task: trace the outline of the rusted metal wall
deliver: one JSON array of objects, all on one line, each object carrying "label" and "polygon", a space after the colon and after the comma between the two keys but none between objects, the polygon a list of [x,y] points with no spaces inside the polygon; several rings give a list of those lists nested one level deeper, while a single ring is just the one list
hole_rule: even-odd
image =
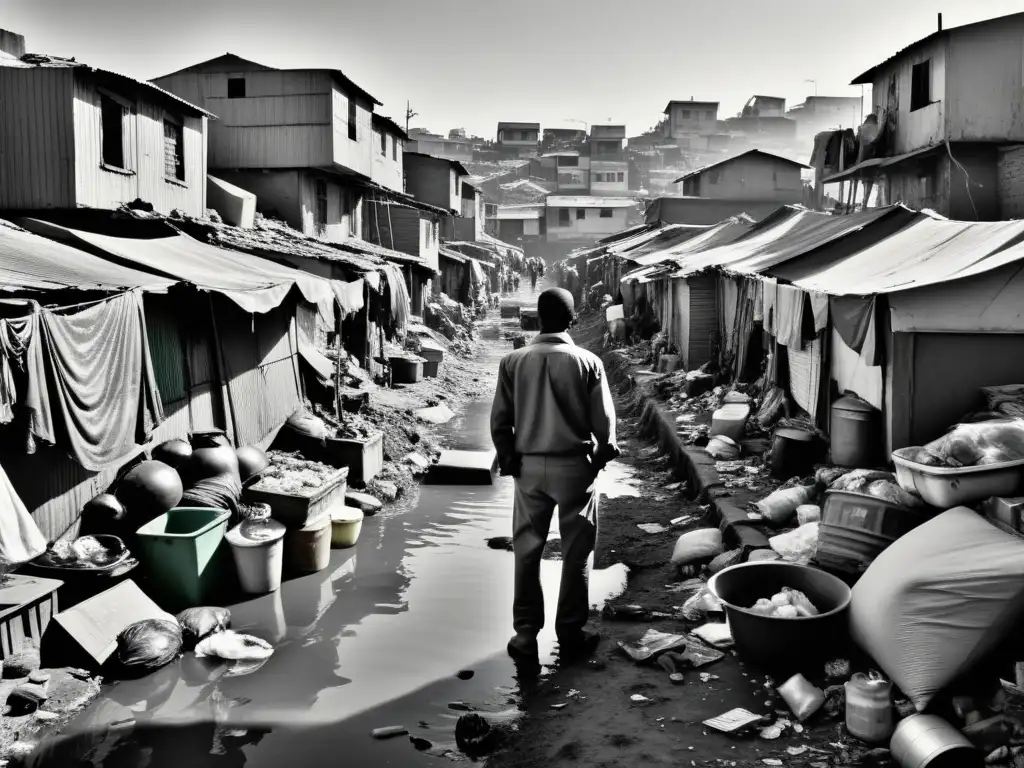
[{"label": "rusted metal wall", "polygon": [[0,208],[27,209],[56,207],[71,208],[75,203],[75,158],[74,123],[72,115],[74,82],[72,70],[61,68],[35,68],[31,69],[0,67],[0,190]]},{"label": "rusted metal wall", "polygon": [[[125,97],[126,109],[123,134],[124,166],[121,170],[104,167],[102,160],[101,90],[83,74],[76,74],[74,89],[75,192],[77,205],[108,209],[139,198],[152,204],[159,213],[167,214],[176,208],[192,216],[203,216],[206,206],[206,178],[207,166],[205,141],[206,119],[171,113],[157,103]],[[165,178],[165,162],[164,117],[182,121],[185,182]]]}]

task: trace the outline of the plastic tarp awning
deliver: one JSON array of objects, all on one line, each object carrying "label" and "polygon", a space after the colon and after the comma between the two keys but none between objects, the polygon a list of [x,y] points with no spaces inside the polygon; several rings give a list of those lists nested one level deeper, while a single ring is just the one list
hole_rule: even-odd
[{"label": "plastic tarp awning", "polygon": [[313,304],[334,304],[335,296],[330,281],[255,255],[233,251],[206,244],[180,233],[172,236],[148,239],[117,237],[76,230],[36,220],[27,220],[26,225],[80,247],[84,246],[99,254],[160,276],[189,283],[200,289],[221,293],[249,313],[265,313],[280,305],[293,287],[297,287],[305,300]]},{"label": "plastic tarp awning", "polygon": [[657,259],[651,259],[646,266],[642,265],[622,276],[620,282],[629,282],[635,280],[645,282],[661,273],[678,268],[678,262],[686,256],[701,252],[734,240],[742,236],[750,229],[750,223],[729,219],[719,224],[703,228],[692,236],[656,254]]},{"label": "plastic tarp awning", "polygon": [[792,235],[799,231],[811,228],[827,215],[803,210],[785,209],[788,213],[776,212],[781,214],[765,220],[752,228],[747,235],[731,243],[699,252],[681,262],[679,271],[672,276],[683,277],[714,267],[729,268],[733,264],[739,263],[771,248],[780,238]]},{"label": "plastic tarp awning", "polygon": [[28,290],[50,291],[70,288],[104,291],[119,291],[131,288],[139,288],[146,292],[164,292],[179,279],[159,276],[114,263],[93,255],[47,239],[0,221],[0,288],[7,291]]},{"label": "plastic tarp awning", "polygon": [[[863,232],[869,237],[867,230],[875,222],[888,217],[903,215],[909,225],[915,214],[901,205],[867,210],[847,215],[808,217],[799,225],[760,248],[746,258],[728,264],[727,271],[747,275],[760,274],[776,266],[853,234]],[[877,239],[883,239],[887,233],[878,232]]]},{"label": "plastic tarp awning", "polygon": [[845,259],[792,281],[798,287],[837,296],[887,294],[973,277],[1024,259],[1024,221],[982,222],[961,222],[923,216],[916,221],[881,241],[861,250]]},{"label": "plastic tarp awning", "polygon": [[661,263],[671,258],[672,249],[711,229],[709,226],[677,225],[670,225],[666,230],[658,234],[647,242],[629,251],[624,257],[640,266],[646,266]]}]

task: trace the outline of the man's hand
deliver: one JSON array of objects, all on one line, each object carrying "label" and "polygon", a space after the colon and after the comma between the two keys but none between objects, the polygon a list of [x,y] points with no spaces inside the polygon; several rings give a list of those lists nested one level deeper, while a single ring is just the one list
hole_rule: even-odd
[{"label": "man's hand", "polygon": [[522,458],[517,455],[504,462],[499,462],[499,476],[518,478],[521,472]]}]

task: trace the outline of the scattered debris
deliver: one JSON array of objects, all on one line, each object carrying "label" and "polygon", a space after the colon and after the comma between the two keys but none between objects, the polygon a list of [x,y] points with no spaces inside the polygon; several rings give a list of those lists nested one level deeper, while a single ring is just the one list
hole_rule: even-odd
[{"label": "scattered debris", "polygon": [[376,739],[386,739],[408,734],[408,730],[402,726],[387,726],[371,730],[371,736]]},{"label": "scattered debris", "polygon": [[663,533],[669,529],[659,523],[642,523],[637,526],[645,532],[651,534]]},{"label": "scattered debris", "polygon": [[703,725],[722,732],[731,733],[744,729],[760,721],[761,717],[742,708],[736,708],[714,718],[704,721]]}]

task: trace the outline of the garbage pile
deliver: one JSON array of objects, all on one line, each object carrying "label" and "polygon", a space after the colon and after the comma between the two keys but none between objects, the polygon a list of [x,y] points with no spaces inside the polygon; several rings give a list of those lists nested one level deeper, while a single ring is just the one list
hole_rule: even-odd
[{"label": "garbage pile", "polygon": [[452,348],[457,354],[469,354],[474,336],[474,321],[463,305],[444,294],[444,292],[436,295],[424,310],[424,321],[427,327],[439,332],[452,343]]}]

